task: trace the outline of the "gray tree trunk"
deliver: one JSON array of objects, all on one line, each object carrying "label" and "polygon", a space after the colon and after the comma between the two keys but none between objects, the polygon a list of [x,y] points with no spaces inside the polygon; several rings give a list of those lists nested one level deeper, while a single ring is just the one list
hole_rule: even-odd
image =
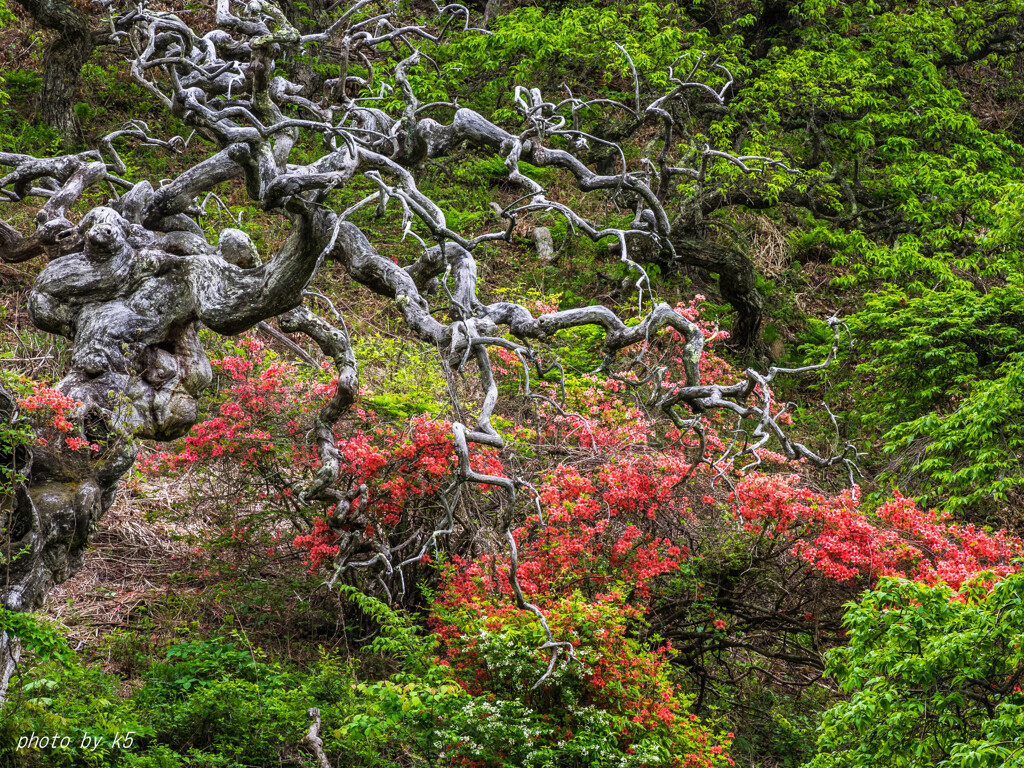
[{"label": "gray tree trunk", "polygon": [[495,18],[502,14],[502,5],[501,0],[486,0],[484,9],[483,24],[483,29],[489,29]]},{"label": "gray tree trunk", "polygon": [[78,142],[81,136],[80,125],[74,110],[76,93],[82,67],[91,55],[93,45],[88,32],[68,29],[55,40],[47,52],[44,62],[44,73],[39,112],[41,119],[50,127],[58,132],[64,145],[70,146]]},{"label": "gray tree trunk", "polygon": [[[65,146],[73,144],[80,138],[80,127],[74,111],[75,97],[81,71],[96,45],[107,41],[107,33],[101,30],[99,15],[92,16],[74,4],[58,0],[20,0],[20,4],[40,26],[57,33],[57,37],[47,51],[44,61],[44,75],[39,110],[40,119],[59,133]],[[89,8],[90,4],[86,3],[82,7]]]},{"label": "gray tree trunk", "polygon": [[6,699],[10,681],[17,667],[21,653],[21,645],[17,638],[4,631],[0,631],[0,706],[4,703]]}]

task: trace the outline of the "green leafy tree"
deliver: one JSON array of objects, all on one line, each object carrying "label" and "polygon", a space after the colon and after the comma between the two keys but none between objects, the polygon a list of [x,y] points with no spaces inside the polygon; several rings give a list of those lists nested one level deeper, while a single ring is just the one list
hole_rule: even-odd
[{"label": "green leafy tree", "polygon": [[829,709],[819,730],[819,754],[807,768],[853,768],[863,766],[969,768],[1024,765],[1024,589],[1024,575],[1017,573],[994,585],[978,582],[955,593],[948,588],[898,580],[884,580],[876,590],[866,593],[862,603],[850,606],[846,619],[850,646],[831,652],[828,669],[851,699]]}]

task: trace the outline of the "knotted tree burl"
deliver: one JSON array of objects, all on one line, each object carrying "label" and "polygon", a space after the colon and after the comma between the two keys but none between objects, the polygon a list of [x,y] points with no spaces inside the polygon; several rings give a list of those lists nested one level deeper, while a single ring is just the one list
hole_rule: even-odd
[{"label": "knotted tree burl", "polygon": [[[328,523],[342,532],[353,496],[331,488],[339,467],[333,425],[354,401],[358,387],[356,362],[344,323],[329,323],[304,304],[311,280],[325,264],[334,263],[354,282],[393,302],[413,337],[436,348],[451,371],[468,370],[472,359],[484,393],[475,422],[453,424],[460,469],[451,488],[467,482],[499,485],[510,503],[534,493],[525,479],[484,476],[470,469],[468,445],[505,446],[490,420],[498,394],[487,351],[497,346],[514,351],[525,366],[546,374],[537,345],[561,330],[589,324],[604,328],[607,368],[618,352],[670,326],[684,336],[687,386],[671,393],[654,388],[648,402],[680,426],[700,430],[700,413],[720,407],[757,423],[748,453],[775,438],[788,458],[804,458],[821,467],[850,462],[850,451],[826,458],[789,439],[774,418],[768,382],[784,370],[750,371],[735,385],[702,384],[697,369],[704,338],[696,324],[661,303],[631,326],[600,304],[534,316],[523,305],[479,300],[474,250],[483,242],[510,240],[515,223],[539,209],[561,213],[575,235],[612,243],[636,276],[642,299],[651,291],[642,263],[652,258],[692,263],[680,202],[669,199],[679,177],[701,184],[710,162],[730,162],[749,174],[777,161],[705,150],[695,167],[674,166],[673,130],[684,98],[709,99],[723,105],[733,82],[728,72],[699,56],[685,78],[670,72],[671,89],[642,104],[640,78],[634,67],[634,103],[570,98],[551,104],[536,89],[516,88],[515,101],[524,121],[517,134],[454,102],[420,104],[408,74],[429,60],[420,48],[442,44],[447,34],[488,34],[469,27],[469,12],[462,5],[439,6],[436,26],[402,25],[390,7],[366,0],[335,10],[329,28],[302,35],[275,4],[260,0],[237,6],[217,0],[215,28],[201,35],[178,15],[153,9],[143,2],[103,4],[113,38],[131,47],[130,75],[208,147],[207,157],[163,185],[130,181],[114,143],[130,141],[179,151],[186,140],[158,138],[141,122],[131,123],[100,141],[100,149],[46,158],[0,152],[0,195],[5,201],[44,200],[30,233],[0,222],[0,256],[10,262],[50,255],[30,294],[29,310],[35,326],[73,341],[69,370],[56,389],[80,403],[71,417],[78,435],[99,448],[87,461],[68,462],[57,444],[0,447],[16,478],[3,502],[4,557],[0,598],[11,612],[37,609],[53,586],[80,569],[91,532],[113,501],[119,481],[132,466],[141,440],[173,440],[197,422],[199,396],[212,377],[198,328],[235,335],[275,316],[282,331],[305,334],[336,364],[339,383],[312,431],[323,465],[303,499],[330,499],[335,508]],[[502,211],[502,229],[469,239],[448,227],[443,210],[417,188],[417,176],[425,161],[469,151],[500,157],[522,197]],[[200,225],[197,201],[225,182],[236,183],[256,206],[291,223],[288,239],[264,264],[250,236],[240,229],[222,229],[213,245]],[[621,148],[619,173],[594,172],[581,114],[598,109],[622,112],[661,131],[656,154],[629,168]],[[520,162],[567,171],[582,193],[605,194],[636,211],[629,228],[599,228],[520,171]],[[356,209],[399,210],[404,230],[424,245],[418,261],[402,268],[372,245],[372,233],[348,221]],[[327,43],[342,52],[339,77],[300,85],[275,73],[304,50]],[[760,308],[749,263],[716,264],[747,334],[756,333]],[[331,207],[331,191],[365,179],[375,191],[344,211]],[[363,547],[363,564],[391,577],[401,568],[386,547]],[[0,634],[0,698],[18,655],[18,641]],[[0,391],[0,417],[9,425],[23,422],[15,397]],[[80,197],[104,184],[112,199],[81,214]],[[293,149],[313,137],[322,151],[312,162],[295,163]],[[381,109],[389,88],[402,99],[400,116]],[[552,668],[566,645],[547,632]],[[544,624],[544,616],[515,589],[516,603]],[[374,79],[391,61],[391,79]],[[426,541],[447,530],[443,519]]]}]

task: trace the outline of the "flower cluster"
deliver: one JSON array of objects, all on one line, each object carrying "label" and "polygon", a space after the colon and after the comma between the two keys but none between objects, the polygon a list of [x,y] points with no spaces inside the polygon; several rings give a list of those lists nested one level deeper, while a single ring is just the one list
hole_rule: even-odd
[{"label": "flower cluster", "polygon": [[293,541],[294,546],[308,550],[308,560],[311,572],[315,572],[331,561],[339,553],[338,537],[330,528],[325,518],[317,518],[314,522],[312,531],[308,534],[297,536]]},{"label": "flower cluster", "polygon": [[897,493],[872,514],[863,509],[857,487],[829,497],[801,486],[797,475],[751,475],[738,484],[734,500],[746,531],[792,540],[794,554],[828,577],[842,582],[862,577],[872,582],[884,576],[899,576],[931,584],[944,583],[956,589],[979,573],[990,571],[1000,577],[1017,570],[1012,561],[1024,555],[1024,541],[1003,531],[991,533],[971,525],[956,524],[947,515],[918,509],[914,500]]},{"label": "flower cluster", "polygon": [[82,403],[63,394],[58,390],[41,382],[31,383],[33,394],[19,399],[18,404],[22,410],[34,413],[43,418],[41,426],[51,427],[61,433],[67,433],[73,430],[73,424],[68,420],[67,415],[70,411]]},{"label": "flower cluster", "polygon": [[604,735],[614,740],[623,754],[640,754],[655,745],[663,755],[672,757],[663,764],[690,768],[731,765],[728,749],[733,734],[717,733],[712,725],[687,712],[691,702],[671,680],[671,643],[654,645],[637,639],[632,630],[642,619],[644,610],[628,601],[624,590],[612,590],[595,599],[586,599],[578,591],[549,597],[543,604],[552,632],[572,642],[575,661],[563,663],[542,686],[530,689],[530,680],[538,677],[546,666],[548,656],[536,649],[544,639],[534,619],[503,600],[481,593],[437,604],[432,621],[444,644],[440,662],[451,669],[468,694],[490,700],[514,698],[561,734],[561,739],[548,747],[564,748],[585,725],[576,712],[585,711],[605,712]]},{"label": "flower cluster", "polygon": [[[334,393],[337,380],[317,372],[314,376],[282,361],[255,339],[244,339],[235,352],[210,362],[225,384],[213,416],[195,425],[188,434],[165,451],[156,452],[138,463],[149,474],[178,472],[185,468],[204,470],[222,486],[231,478],[248,502],[246,516],[263,518],[245,527],[253,539],[275,534],[283,520],[292,519],[296,495],[321,466],[317,449],[308,439],[320,408]],[[350,420],[336,426],[335,438],[340,467],[334,487],[343,492],[366,485],[366,490],[353,499],[344,529],[353,529],[364,538],[386,541],[422,524],[417,514],[436,515],[430,500],[448,483],[457,465],[450,421],[422,415],[400,425],[378,421],[372,411],[355,408]],[[328,509],[289,539],[293,546],[304,552],[306,564],[313,573],[328,565],[338,552],[337,537],[325,522]],[[469,460],[474,471],[503,477],[505,473],[496,449],[472,446]],[[239,546],[236,537],[211,536],[207,543]],[[274,546],[260,550],[276,556]]]},{"label": "flower cluster", "polygon": [[100,445],[82,437],[68,436],[60,440],[60,435],[67,435],[76,428],[69,418],[73,410],[83,405],[79,401],[42,382],[35,381],[31,383],[32,394],[18,399],[18,407],[31,414],[37,433],[36,442],[40,445],[50,445],[55,432],[58,439],[52,444],[56,447],[63,446],[73,451],[84,451],[99,452]]}]

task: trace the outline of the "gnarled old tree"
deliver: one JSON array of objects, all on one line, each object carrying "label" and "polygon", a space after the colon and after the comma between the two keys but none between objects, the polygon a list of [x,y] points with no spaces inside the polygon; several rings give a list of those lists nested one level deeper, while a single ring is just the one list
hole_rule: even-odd
[{"label": "gnarled old tree", "polygon": [[[515,133],[453,102],[420,104],[409,75],[427,57],[418,47],[438,43],[455,28],[470,34],[467,9],[455,4],[438,9],[438,27],[403,25],[372,0],[355,2],[321,33],[301,35],[274,3],[255,0],[233,11],[228,0],[217,0],[216,29],[200,35],[182,17],[135,2],[122,14],[111,9],[107,27],[134,49],[131,76],[210,146],[208,156],[167,183],[129,182],[113,142],[135,141],[176,150],[185,140],[157,138],[140,122],[106,137],[99,150],[43,159],[0,152],[0,192],[7,201],[44,199],[31,233],[0,229],[0,255],[9,262],[51,254],[31,292],[29,314],[40,329],[72,340],[70,370],[56,388],[79,404],[70,415],[78,435],[99,448],[87,461],[67,462],[59,444],[25,444],[2,458],[17,472],[3,511],[4,555],[0,596],[7,611],[39,608],[49,589],[80,568],[90,533],[113,501],[119,480],[132,465],[141,439],[170,440],[185,434],[197,419],[197,398],[212,378],[198,328],[234,335],[274,316],[284,332],[306,334],[337,364],[337,392],[319,415],[315,436],[323,466],[303,499],[332,498],[331,526],[342,533],[353,496],[331,489],[339,466],[332,425],[354,400],[358,385],[355,359],[344,323],[330,324],[304,305],[310,280],[331,261],[352,281],[393,302],[412,335],[435,348],[453,371],[475,366],[484,394],[475,421],[453,425],[460,468],[451,492],[465,482],[501,486],[510,505],[532,493],[525,479],[481,475],[470,468],[468,444],[504,447],[490,419],[498,395],[487,350],[503,346],[543,375],[542,358],[533,346],[561,330],[589,324],[605,329],[605,366],[612,366],[616,353],[670,326],[685,337],[687,386],[674,392],[655,389],[649,400],[680,426],[700,430],[700,413],[721,408],[757,422],[750,453],[772,438],[789,458],[804,458],[822,467],[850,462],[849,452],[826,458],[789,439],[775,420],[768,382],[781,371],[755,372],[732,386],[701,384],[697,366],[704,340],[700,328],[665,304],[655,305],[637,325],[628,326],[607,307],[597,305],[534,316],[525,307],[505,302],[486,304],[477,297],[474,250],[483,243],[508,240],[517,221],[535,211],[558,211],[576,235],[617,243],[621,260],[635,272],[644,305],[650,286],[640,262],[647,258],[682,259],[686,246],[674,227],[685,205],[670,195],[680,177],[700,186],[710,162],[729,162],[747,172],[777,161],[704,151],[694,168],[676,164],[674,101],[691,90],[721,104],[733,82],[721,68],[717,87],[699,79],[703,60],[645,107],[637,78],[634,103],[546,101],[539,91],[519,88],[514,96],[524,123]],[[417,172],[426,160],[454,155],[465,148],[499,157],[523,196],[502,211],[507,226],[470,239],[449,227],[442,209],[417,187]],[[617,172],[597,173],[578,157],[589,137],[578,125],[581,111],[598,108],[624,111],[661,131],[657,154],[628,167],[620,147]],[[256,206],[291,223],[289,238],[264,263],[250,236],[239,229],[222,229],[214,246],[199,225],[196,199],[235,179]],[[582,192],[608,195],[636,209],[631,227],[603,229],[555,199],[520,170],[520,162],[567,171]],[[373,233],[348,220],[366,205],[399,213],[405,231],[424,245],[418,261],[403,268],[373,246]],[[329,41],[343,51],[342,73],[311,94],[275,73],[277,63],[308,46]],[[394,52],[394,82],[403,106],[396,116],[380,108],[388,89],[374,80],[373,71],[385,67],[386,50]],[[401,569],[387,548],[375,543],[359,564],[391,576]],[[332,208],[332,190],[362,181],[370,193],[345,211]],[[104,184],[114,196],[75,219],[75,203]],[[20,422],[16,399],[2,394],[0,416],[9,424]],[[17,642],[4,634],[0,667],[8,677]],[[299,143],[321,147],[311,162],[295,162]],[[742,268],[723,275],[723,283],[753,280]],[[516,588],[516,604],[544,619]],[[562,644],[548,632],[553,666]],[[355,75],[346,64],[359,61],[368,75]]]}]

